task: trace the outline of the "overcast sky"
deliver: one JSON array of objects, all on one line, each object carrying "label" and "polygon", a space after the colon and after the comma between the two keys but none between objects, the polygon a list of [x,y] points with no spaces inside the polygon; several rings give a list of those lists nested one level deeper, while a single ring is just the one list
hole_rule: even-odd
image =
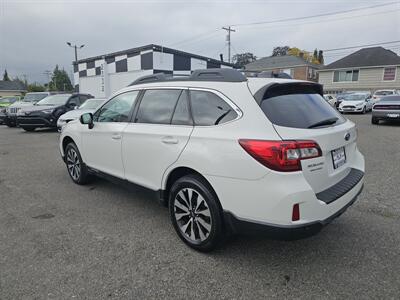
[{"label": "overcast sky", "polygon": [[[9,0],[0,0],[0,74],[6,67],[11,77],[27,75],[29,81],[45,82],[44,70],[53,70],[57,63],[71,74],[74,51],[66,45],[66,41],[86,45],[79,53],[79,58],[85,58],[153,43],[215,58],[222,52],[227,58],[226,32],[218,29],[226,25],[269,21],[322,14],[393,2],[398,2],[393,5],[351,12],[338,15],[271,24],[234,26],[236,32],[232,34],[232,54],[244,52],[253,52],[257,57],[270,56],[273,46],[284,45],[294,46],[311,51],[315,48],[327,49],[400,40],[400,1],[390,0],[307,0],[221,1],[181,1],[87,0],[33,0],[29,1]],[[355,50],[350,50],[324,53],[328,62],[335,60]],[[388,45],[387,48],[400,53],[400,43]]]}]

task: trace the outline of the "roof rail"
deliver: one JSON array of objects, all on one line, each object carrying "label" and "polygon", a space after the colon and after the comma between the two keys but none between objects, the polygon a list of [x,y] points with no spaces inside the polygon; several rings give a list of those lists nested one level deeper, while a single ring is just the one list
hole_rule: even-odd
[{"label": "roof rail", "polygon": [[232,69],[222,69],[216,68],[214,69],[202,69],[193,71],[191,75],[184,76],[180,75],[174,76],[168,74],[160,73],[144,76],[137,79],[128,86],[130,86],[145,83],[155,82],[176,81],[210,81],[233,82],[242,82],[247,81],[246,77],[240,72],[236,70]]}]

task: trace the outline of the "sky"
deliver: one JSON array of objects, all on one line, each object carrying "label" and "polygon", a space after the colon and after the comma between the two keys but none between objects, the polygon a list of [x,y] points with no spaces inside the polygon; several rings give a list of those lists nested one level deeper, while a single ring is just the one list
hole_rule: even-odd
[{"label": "sky", "polygon": [[[29,82],[47,82],[46,70],[53,70],[56,64],[72,75],[73,49],[67,46],[66,42],[85,46],[77,53],[80,59],[141,46],[148,44],[157,44],[218,59],[221,52],[227,58],[226,32],[220,28],[231,24],[236,31],[232,33],[232,55],[250,51],[258,57],[269,56],[275,46],[286,45],[312,51],[316,48],[326,50],[345,47],[372,44],[400,40],[400,0],[250,0],[246,1],[232,0],[192,0],[151,0],[145,1],[121,0],[0,0],[0,75],[6,69],[11,77],[27,78]],[[264,23],[288,19],[357,9],[387,3],[395,4],[334,15],[273,23]],[[325,52],[325,60],[329,63],[351,53],[357,49]],[[384,45],[400,55],[400,42]],[[250,25],[248,23],[263,23]]]}]

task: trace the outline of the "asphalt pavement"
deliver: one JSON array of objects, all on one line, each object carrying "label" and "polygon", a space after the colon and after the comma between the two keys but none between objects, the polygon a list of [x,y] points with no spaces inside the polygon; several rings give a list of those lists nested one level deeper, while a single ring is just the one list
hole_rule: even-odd
[{"label": "asphalt pavement", "polygon": [[232,238],[225,246],[209,254],[198,253],[184,245],[176,235],[170,222],[167,209],[158,204],[151,193],[141,189],[132,190],[98,179],[86,186],[75,185],[70,179],[58,152],[58,133],[46,130],[29,133],[17,128],[0,127],[0,299],[143,299],[147,298],[248,299],[292,298],[303,299],[349,299],[400,299],[400,124],[370,125],[370,115],[348,115],[358,126],[358,145],[366,160],[365,187],[357,202],[316,236],[303,240],[287,242],[270,240],[265,238],[240,236]]}]

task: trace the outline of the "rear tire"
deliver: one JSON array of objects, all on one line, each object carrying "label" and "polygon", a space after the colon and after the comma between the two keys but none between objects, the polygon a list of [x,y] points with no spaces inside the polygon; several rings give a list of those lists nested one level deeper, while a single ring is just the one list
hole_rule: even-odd
[{"label": "rear tire", "polygon": [[71,141],[65,148],[65,162],[67,167],[67,171],[74,183],[81,185],[85,184],[89,181],[90,177],[87,168],[82,159],[79,151],[76,145]]},{"label": "rear tire", "polygon": [[196,175],[188,175],[179,179],[172,185],[169,197],[169,208],[171,221],[178,235],[187,245],[196,250],[203,252],[208,252],[214,249],[222,243],[224,239],[224,233],[222,213],[220,207],[217,197],[212,189],[204,179]]},{"label": "rear tire", "polygon": [[37,127],[22,127],[25,131],[30,132],[34,131],[36,128]]},{"label": "rear tire", "polygon": [[377,125],[379,124],[379,119],[375,117],[372,117],[371,119],[371,123]]}]

